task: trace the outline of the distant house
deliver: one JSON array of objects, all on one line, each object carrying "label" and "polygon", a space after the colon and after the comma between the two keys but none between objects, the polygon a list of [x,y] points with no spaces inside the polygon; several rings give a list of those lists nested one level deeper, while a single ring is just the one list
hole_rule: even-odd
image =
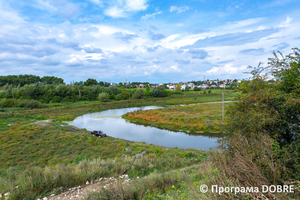
[{"label": "distant house", "polygon": [[196,87],[200,88],[205,89],[208,87],[208,84],[203,84],[199,86]]},{"label": "distant house", "polygon": [[146,87],[144,86],[146,85],[140,84],[138,85],[137,86],[137,87],[142,88]]},{"label": "distant house", "polygon": [[220,84],[219,87],[224,88],[225,88],[225,84]]},{"label": "distant house", "polygon": [[181,86],[181,90],[185,90],[185,89],[187,85],[186,84],[182,84]]},{"label": "distant house", "polygon": [[159,86],[160,85],[154,84],[150,87],[155,88]]},{"label": "distant house", "polygon": [[196,84],[190,83],[188,85],[189,88],[194,89],[195,85]]},{"label": "distant house", "polygon": [[175,90],[176,86],[177,85],[171,84],[166,86],[171,90]]}]

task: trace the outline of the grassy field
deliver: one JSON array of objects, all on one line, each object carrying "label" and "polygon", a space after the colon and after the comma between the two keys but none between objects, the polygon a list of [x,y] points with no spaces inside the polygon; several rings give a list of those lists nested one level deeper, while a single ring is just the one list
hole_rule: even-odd
[{"label": "grassy field", "polygon": [[[109,137],[105,138],[97,138],[93,136],[85,130],[81,130],[71,126],[65,126],[64,121],[71,121],[76,117],[86,113],[97,112],[102,110],[151,105],[155,105],[162,106],[180,104],[196,103],[212,101],[220,101],[221,93],[203,94],[187,93],[186,96],[182,95],[174,95],[164,98],[143,99],[139,100],[117,101],[103,103],[97,102],[81,102],[65,104],[49,104],[40,109],[35,109],[5,108],[0,111],[0,171],[1,175],[0,182],[0,194],[7,192],[12,192],[11,199],[35,199],[59,189],[61,191],[84,183],[88,180],[93,180],[100,177],[107,177],[127,173],[131,176],[145,176],[152,172],[161,173],[180,168],[198,164],[206,160],[207,154],[205,151],[189,149],[166,148],[148,144],[132,142]],[[132,156],[145,150],[148,153],[141,159],[129,159]],[[228,92],[227,94],[232,99],[237,93]],[[45,122],[42,120],[50,120]],[[18,185],[18,189],[14,188]]]},{"label": "grassy field", "polygon": [[[222,121],[222,103],[203,103],[201,104],[182,106],[174,106],[162,109],[154,110],[138,111],[127,113],[121,117],[125,118],[125,119],[135,123],[152,126],[160,128],[178,131],[183,131],[189,133],[223,133],[223,126],[226,121]],[[228,109],[232,103],[224,103],[225,113]],[[226,119],[226,114],[224,118]]]}]

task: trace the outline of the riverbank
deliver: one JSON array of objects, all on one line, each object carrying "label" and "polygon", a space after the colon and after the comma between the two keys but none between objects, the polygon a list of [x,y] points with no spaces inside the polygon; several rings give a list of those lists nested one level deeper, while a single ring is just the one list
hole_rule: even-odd
[{"label": "riverbank", "polygon": [[[120,175],[124,173],[128,173],[130,177],[138,176],[142,177],[155,171],[159,173],[196,164],[205,160],[207,156],[206,152],[201,150],[187,149],[168,148],[137,142],[131,142],[110,137],[106,138],[96,138],[87,131],[75,129],[71,126],[61,126],[66,124],[62,121],[70,121],[83,114],[112,109],[150,105],[164,106],[169,104],[192,103],[196,103],[207,101],[220,100],[220,94],[212,94],[202,97],[193,95],[187,96],[176,96],[158,99],[133,100],[103,103],[97,102],[80,102],[68,104],[54,104],[42,109],[5,109],[0,114],[1,124],[0,131],[0,171],[1,175],[0,188],[0,193],[11,192],[11,199],[18,199],[22,198],[35,199],[57,191],[61,192],[67,189],[101,177],[107,177]],[[129,162],[125,157],[129,158],[146,150],[144,159],[134,159]],[[34,123],[43,120],[53,120],[43,125]]]},{"label": "riverbank", "polygon": [[202,133],[223,133],[223,127],[226,122],[227,117],[226,113],[229,108],[233,103],[224,103],[225,111],[225,119],[226,120],[222,121],[222,104],[211,103],[205,103],[192,105],[180,106],[174,106],[161,109],[141,111],[136,111],[124,114],[122,117],[127,120],[134,123],[146,125],[160,128],[175,131],[180,131],[195,135]]}]

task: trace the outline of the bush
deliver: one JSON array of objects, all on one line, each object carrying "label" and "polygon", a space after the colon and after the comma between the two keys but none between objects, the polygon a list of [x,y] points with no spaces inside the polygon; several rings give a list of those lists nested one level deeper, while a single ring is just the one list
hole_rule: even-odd
[{"label": "bush", "polygon": [[195,91],[201,91],[201,88],[200,87],[196,87],[195,85],[194,90]]},{"label": "bush", "polygon": [[142,99],[143,98],[145,94],[144,89],[140,88],[138,88],[133,95],[134,99]]},{"label": "bush", "polygon": [[0,102],[0,107],[4,108],[5,107],[13,107],[15,104],[16,100],[12,99],[2,99]]},{"label": "bush", "polygon": [[118,100],[122,100],[122,96],[123,95],[119,94],[115,96],[115,100],[120,101]]},{"label": "bush", "polygon": [[129,93],[126,91],[122,91],[122,93],[120,94],[122,97],[122,99],[129,99]]},{"label": "bush", "polygon": [[109,94],[104,92],[101,93],[101,95],[100,93],[98,97],[99,101],[104,102],[108,102],[109,100]]},{"label": "bush", "polygon": [[206,94],[207,93],[205,89],[203,92],[203,94]]},{"label": "bush", "polygon": [[209,89],[208,92],[209,94],[213,91]]},{"label": "bush", "polygon": [[151,96],[156,97],[166,97],[166,92],[164,88],[165,87],[160,87],[162,86],[156,88],[155,87],[151,93]]}]

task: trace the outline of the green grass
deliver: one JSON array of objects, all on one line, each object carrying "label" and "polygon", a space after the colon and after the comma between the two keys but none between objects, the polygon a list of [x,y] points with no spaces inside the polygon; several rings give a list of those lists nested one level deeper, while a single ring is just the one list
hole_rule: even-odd
[{"label": "green grass", "polygon": [[[145,125],[148,125],[160,128],[178,131],[184,131],[190,133],[223,133],[223,126],[226,121],[222,121],[222,103],[203,103],[201,104],[182,106],[174,106],[156,110],[137,111],[125,114],[122,117],[132,122]],[[225,113],[228,109],[233,103],[224,103]],[[225,114],[225,119],[227,117]]]},{"label": "green grass", "polygon": [[[220,100],[220,94],[214,94],[200,95],[192,93],[187,93],[186,96],[180,95],[174,95],[164,98],[155,98],[136,100],[115,101],[103,103],[95,101],[93,102],[85,102],[50,104],[44,105],[44,108],[34,109],[3,108],[4,112],[0,112],[0,193],[8,192],[12,192],[12,199],[29,198],[35,198],[60,187],[66,188],[82,184],[87,179],[91,180],[97,177],[104,176],[110,176],[124,173],[128,173],[132,176],[145,176],[157,169],[159,173],[177,168],[189,166],[203,161],[207,156],[205,151],[192,149],[188,149],[166,148],[148,144],[127,141],[109,137],[105,138],[97,138],[93,136],[85,130],[80,130],[71,126],[62,126],[64,121],[71,121],[76,117],[87,113],[96,112],[111,109],[152,105],[164,106],[169,105],[195,103]],[[92,168],[88,175],[83,176],[79,169],[84,169],[82,166],[84,162],[92,165],[92,159],[100,159],[99,163],[107,163],[102,172],[97,172],[98,169]],[[143,151],[148,151],[141,165],[141,163],[132,168],[135,162],[139,163],[139,161],[125,162],[127,160],[121,157],[122,154],[130,156]],[[46,119],[54,120],[50,123],[41,125],[35,123]],[[56,170],[52,177],[48,177],[49,170]],[[60,179],[54,178],[59,174],[66,178]],[[13,189],[17,185],[21,188],[17,190]]]}]

